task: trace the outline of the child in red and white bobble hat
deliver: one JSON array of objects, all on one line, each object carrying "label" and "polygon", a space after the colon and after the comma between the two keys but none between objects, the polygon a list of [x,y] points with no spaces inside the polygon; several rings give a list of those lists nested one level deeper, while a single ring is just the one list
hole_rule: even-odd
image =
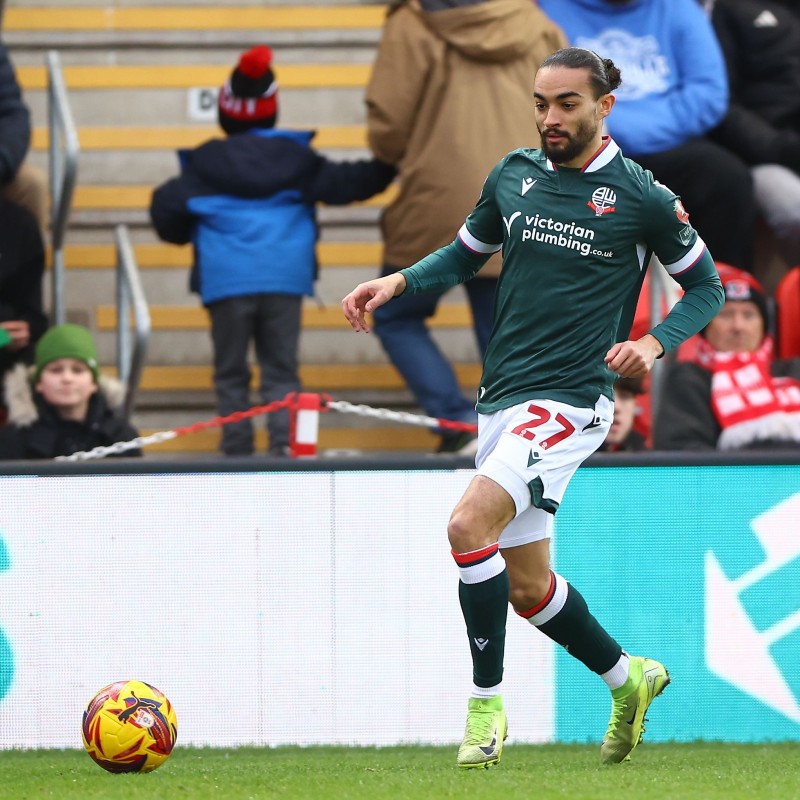
[{"label": "child in red and white bobble hat", "polygon": [[[317,270],[315,247],[318,236],[316,203],[341,205],[366,199],[386,188],[396,174],[394,168],[375,159],[346,162],[331,161],[310,147],[314,132],[278,129],[278,88],[271,49],[263,44],[245,52],[218,95],[218,120],[228,138],[212,140],[182,155],[183,173],[155,189],[149,213],[160,238],[178,244],[193,243],[195,260],[191,284],[210,313],[218,413],[225,415],[251,407],[249,349],[252,342],[260,368],[259,402],[271,403],[301,389],[298,373],[298,350],[303,296],[312,296]],[[255,449],[251,420],[224,426],[221,447],[225,455],[251,455]],[[268,414],[269,454],[287,455],[289,440],[288,411]]]}]

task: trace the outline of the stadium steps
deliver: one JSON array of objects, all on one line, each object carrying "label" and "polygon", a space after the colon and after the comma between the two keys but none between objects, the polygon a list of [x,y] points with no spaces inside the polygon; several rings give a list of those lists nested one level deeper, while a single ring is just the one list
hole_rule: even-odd
[{"label": "stadium steps", "polygon": [[[326,0],[311,6],[307,2],[242,0],[230,6],[213,0],[81,0],[73,3],[63,0],[8,0],[4,16],[4,40],[9,47],[34,121],[31,161],[46,170],[48,149],[45,52],[58,49],[82,149],[66,247],[68,317],[95,330],[102,362],[108,369],[116,360],[113,227],[127,224],[153,315],[154,329],[133,420],[143,432],[166,429],[214,417],[210,346],[205,312],[187,288],[191,250],[160,243],[150,225],[147,212],[153,187],[177,172],[176,150],[221,134],[212,119],[189,113],[191,94],[221,86],[244,48],[261,42],[273,46],[280,89],[281,127],[316,130],[314,146],[334,159],[367,156],[363,96],[387,6]],[[339,299],[358,282],[377,275],[381,261],[379,214],[397,189],[391,187],[379,197],[344,208],[320,207],[320,272],[316,298],[306,301],[301,349],[302,379],[306,388],[356,403],[415,410],[413,400],[374,336],[356,336],[342,320]],[[437,439],[426,430],[333,413],[321,415],[321,447],[347,450],[431,450]],[[457,290],[447,297],[433,322],[434,336],[454,363],[464,390],[472,395],[479,380],[476,348],[463,293]],[[219,432],[211,430],[158,446],[159,453],[216,451]]]},{"label": "stadium steps", "polygon": [[42,47],[55,45],[64,50],[100,49],[110,46],[171,48],[177,45],[187,45],[194,48],[228,46],[240,48],[265,41],[273,45],[332,44],[343,47],[377,43],[385,11],[383,4],[342,3],[338,0],[323,0],[312,5],[305,2],[273,2],[257,0],[224,4],[211,0],[172,0],[165,4],[91,1],[71,6],[61,5],[60,0],[41,0],[30,6],[22,0],[11,1],[7,5],[4,22],[5,35],[12,46]]}]

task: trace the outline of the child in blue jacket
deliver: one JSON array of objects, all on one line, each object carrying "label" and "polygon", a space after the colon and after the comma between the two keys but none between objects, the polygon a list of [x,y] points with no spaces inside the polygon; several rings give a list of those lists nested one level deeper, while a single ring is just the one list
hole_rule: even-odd
[{"label": "child in blue jacket", "polygon": [[[218,96],[218,120],[228,138],[210,140],[193,150],[181,153],[182,173],[155,189],[149,213],[158,235],[168,242],[194,244],[193,287],[210,313],[214,358],[214,379],[219,415],[250,408],[248,346],[252,338],[260,368],[260,395],[263,403],[281,399],[289,392],[299,391],[298,351],[303,295],[312,295],[317,268],[315,246],[318,236],[315,203],[340,204],[366,199],[386,188],[396,173],[393,167],[377,160],[334,163],[311,148],[312,132],[275,129],[278,112],[278,86],[272,68],[272,51],[263,44],[244,53]],[[249,421],[223,426],[222,451],[229,455],[247,455],[253,453],[253,431]],[[289,440],[288,413],[284,411],[268,415],[269,452],[274,455],[286,454]]]}]

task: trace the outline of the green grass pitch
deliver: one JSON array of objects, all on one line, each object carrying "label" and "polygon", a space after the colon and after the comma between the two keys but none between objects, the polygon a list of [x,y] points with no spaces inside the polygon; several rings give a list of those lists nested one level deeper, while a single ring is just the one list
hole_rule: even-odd
[{"label": "green grass pitch", "polygon": [[176,800],[255,800],[278,798],[285,800],[438,800],[448,798],[471,800],[617,800],[630,797],[651,800],[787,800],[800,797],[800,743],[783,743],[756,745],[702,743],[694,744],[643,744],[628,764],[601,767],[598,747],[578,745],[507,745],[501,765],[485,770],[459,770],[455,765],[455,747],[215,749],[176,748],[169,760],[154,773],[117,775],[104,772],[81,750],[0,751],[0,799],[5,800],[94,800]]}]

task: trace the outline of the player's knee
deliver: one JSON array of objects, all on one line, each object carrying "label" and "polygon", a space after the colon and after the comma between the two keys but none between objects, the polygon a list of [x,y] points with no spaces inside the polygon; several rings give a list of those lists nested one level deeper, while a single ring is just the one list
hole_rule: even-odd
[{"label": "player's knee", "polygon": [[466,508],[456,508],[451,516],[448,526],[448,538],[452,550],[457,553],[463,553],[472,552],[486,546],[494,541],[487,533],[486,528],[476,524],[474,518]]},{"label": "player's knee", "polygon": [[525,581],[520,581],[517,577],[510,587],[509,599],[515,611],[522,612],[527,611],[541,603],[547,595],[550,589],[550,573],[549,569],[541,575],[526,576]]}]

